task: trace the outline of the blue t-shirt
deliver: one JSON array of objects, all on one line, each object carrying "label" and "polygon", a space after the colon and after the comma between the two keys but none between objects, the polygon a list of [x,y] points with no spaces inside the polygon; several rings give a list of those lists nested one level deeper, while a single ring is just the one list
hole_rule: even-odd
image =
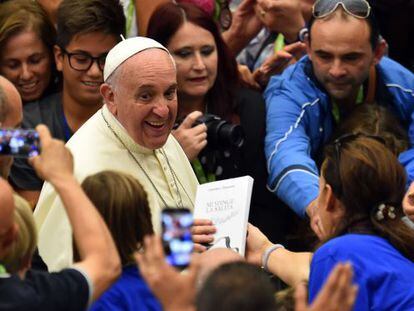
[{"label": "blue t-shirt", "polygon": [[142,278],[136,266],[134,264],[129,266],[123,267],[122,273],[119,279],[91,306],[90,311],[98,311],[102,310],[109,311],[116,311],[162,311],[162,307]]},{"label": "blue t-shirt", "polygon": [[314,255],[311,264],[309,283],[309,301],[312,302],[317,295],[331,271],[337,263],[350,261],[354,269],[354,283],[358,284],[359,288],[354,310],[414,310],[414,263],[405,257],[386,240],[378,236],[358,234],[349,234],[335,238],[329,241],[317,250]]}]

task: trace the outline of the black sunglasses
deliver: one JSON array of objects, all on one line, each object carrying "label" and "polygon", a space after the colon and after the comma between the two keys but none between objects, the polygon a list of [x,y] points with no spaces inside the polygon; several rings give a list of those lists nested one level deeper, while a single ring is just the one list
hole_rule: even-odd
[{"label": "black sunglasses", "polygon": [[312,13],[314,17],[318,19],[326,17],[335,12],[339,5],[341,5],[345,12],[350,15],[354,17],[363,19],[367,18],[370,14],[371,10],[369,3],[365,0],[340,0],[342,1],[334,0],[319,0],[315,2],[315,3],[312,9]]}]

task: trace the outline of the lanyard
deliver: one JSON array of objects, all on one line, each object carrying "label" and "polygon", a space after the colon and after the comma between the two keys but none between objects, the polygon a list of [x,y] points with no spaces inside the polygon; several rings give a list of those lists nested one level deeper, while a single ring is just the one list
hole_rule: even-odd
[{"label": "lanyard", "polygon": [[281,50],[285,47],[284,35],[281,33],[279,33],[275,41],[274,46],[274,53],[276,53]]},{"label": "lanyard", "polygon": [[212,182],[216,180],[215,175],[211,173],[207,174],[207,177],[204,171],[201,163],[198,158],[195,158],[191,163],[197,178],[200,184],[203,184],[208,182]]},{"label": "lanyard", "polygon": [[62,121],[63,129],[65,140],[66,143],[71,137],[72,135],[71,129],[70,129],[65,116],[64,112],[62,110]]},{"label": "lanyard", "polygon": [[134,19],[134,10],[135,12],[134,2],[135,1],[131,0],[130,1],[127,8],[126,25],[126,32],[127,36],[129,36],[133,24],[131,23],[135,22]]},{"label": "lanyard", "polygon": [[[332,109],[332,114],[334,118],[336,123],[338,124],[340,120],[340,110],[338,105],[333,100]],[[358,92],[356,103],[358,105],[362,104],[364,100],[364,95],[363,86],[361,85]]]},{"label": "lanyard", "polygon": [[10,275],[5,268],[4,265],[0,264],[0,278],[6,278],[10,277]]}]

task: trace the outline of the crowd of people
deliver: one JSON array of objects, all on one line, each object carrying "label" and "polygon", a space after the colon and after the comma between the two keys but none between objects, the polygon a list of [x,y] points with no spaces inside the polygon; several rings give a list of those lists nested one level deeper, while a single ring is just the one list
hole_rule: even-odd
[{"label": "crowd of people", "polygon": [[[413,1],[321,0],[244,0],[231,4],[226,0],[37,0],[0,0],[0,129],[37,129],[41,154],[7,154],[0,154],[0,310],[216,310],[315,310],[414,310],[414,215],[414,61],[401,31],[414,32],[410,12],[414,12]],[[191,229],[194,251],[190,265],[182,273],[167,263],[160,238],[163,209],[194,209],[198,184],[247,175],[254,178],[245,257],[228,248],[209,249],[218,227],[209,219],[194,219]],[[400,21],[393,26],[388,20],[400,12]]]}]

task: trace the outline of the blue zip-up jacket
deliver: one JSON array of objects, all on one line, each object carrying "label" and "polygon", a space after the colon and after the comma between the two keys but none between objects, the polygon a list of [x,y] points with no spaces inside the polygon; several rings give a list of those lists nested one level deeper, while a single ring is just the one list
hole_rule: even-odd
[{"label": "blue zip-up jacket", "polygon": [[[266,102],[266,126],[265,149],[269,174],[268,187],[273,192],[300,216],[304,216],[308,205],[317,197],[319,172],[314,160],[330,137],[334,128],[334,123],[329,95],[321,87],[313,75],[309,58],[305,56],[300,61],[286,69],[281,76],[273,76],[264,94]],[[405,166],[410,181],[414,180],[414,114],[414,74],[391,59],[384,57],[377,66],[377,79],[383,82],[383,87],[391,102],[389,105],[403,123],[407,125],[411,148],[400,155],[400,162]]]}]

